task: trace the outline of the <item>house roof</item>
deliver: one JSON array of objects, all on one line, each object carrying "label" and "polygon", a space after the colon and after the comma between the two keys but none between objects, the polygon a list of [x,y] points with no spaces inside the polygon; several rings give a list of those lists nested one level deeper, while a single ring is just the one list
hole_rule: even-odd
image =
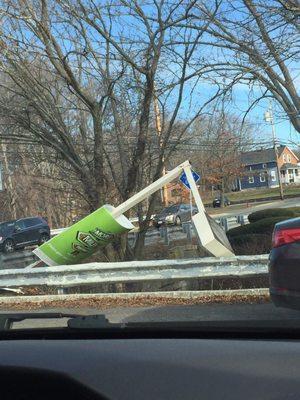
[{"label": "house roof", "polygon": [[[241,154],[241,158],[242,164],[246,165],[250,165],[264,163],[275,161],[276,161],[276,157],[275,153],[274,148],[270,148],[268,149],[261,149],[248,152],[245,152]],[[285,147],[286,146],[279,146],[278,149],[278,157],[280,156],[283,151]]]},{"label": "house roof", "polygon": [[280,169],[286,170],[285,169],[291,168],[296,169],[294,168],[298,168],[300,167],[296,164],[288,163],[286,163],[282,165]]}]

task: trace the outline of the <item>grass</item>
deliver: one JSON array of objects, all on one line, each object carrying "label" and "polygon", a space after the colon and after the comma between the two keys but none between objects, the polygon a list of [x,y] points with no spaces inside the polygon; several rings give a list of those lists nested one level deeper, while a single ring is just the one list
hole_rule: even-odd
[{"label": "grass", "polygon": [[[280,196],[279,188],[269,188],[265,189],[252,189],[238,192],[234,192],[226,193],[225,196],[231,201],[254,200],[265,199],[277,196]],[[284,194],[289,195],[296,195],[294,196],[300,195],[300,186],[285,186],[284,189]],[[212,202],[213,198],[219,193],[217,192],[213,195],[207,196],[203,196],[205,202]]]}]

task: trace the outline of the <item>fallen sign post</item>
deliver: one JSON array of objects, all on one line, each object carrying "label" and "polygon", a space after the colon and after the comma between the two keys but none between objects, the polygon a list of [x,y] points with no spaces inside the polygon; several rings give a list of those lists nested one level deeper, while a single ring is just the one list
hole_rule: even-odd
[{"label": "fallen sign post", "polygon": [[29,266],[29,268],[41,266],[42,262],[48,266],[77,264],[95,252],[100,246],[104,246],[113,240],[114,236],[120,234],[130,231],[135,227],[132,224],[123,214],[168,183],[177,178],[184,172],[186,179],[191,191],[198,209],[198,213],[192,217],[193,221],[200,245],[204,247],[208,252],[214,256],[234,256],[229,243],[221,239],[213,231],[196,185],[189,160],[181,164],[118,206],[105,205],[100,208],[51,239],[33,251],[42,260]]}]

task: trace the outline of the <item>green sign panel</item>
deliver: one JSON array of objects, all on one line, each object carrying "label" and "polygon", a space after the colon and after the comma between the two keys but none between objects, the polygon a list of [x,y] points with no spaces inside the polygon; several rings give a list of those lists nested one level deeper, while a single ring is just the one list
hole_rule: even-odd
[{"label": "green sign panel", "polygon": [[48,265],[54,266],[56,265],[77,264],[95,252],[99,247],[104,246],[113,240],[115,236],[129,231],[134,228],[131,222],[123,215],[116,218],[112,216],[113,207],[109,205],[105,205],[42,245],[33,251],[35,254]]}]

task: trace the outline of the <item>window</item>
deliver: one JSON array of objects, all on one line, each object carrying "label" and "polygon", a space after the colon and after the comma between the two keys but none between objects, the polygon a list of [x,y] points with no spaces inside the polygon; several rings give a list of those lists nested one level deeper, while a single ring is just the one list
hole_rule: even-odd
[{"label": "window", "polygon": [[273,182],[276,181],[276,172],[275,171],[271,171],[271,179]]},{"label": "window", "polygon": [[252,176],[250,177],[249,178],[249,182],[250,184],[254,183],[254,177]]},{"label": "window", "polygon": [[29,219],[25,219],[24,221],[25,227],[30,227],[35,226],[41,223],[41,221],[37,218],[31,218]]},{"label": "window", "polygon": [[12,222],[8,222],[2,223],[0,225],[0,232],[2,233],[8,230],[12,230],[13,229],[15,225],[15,221],[10,221]]},{"label": "window", "polygon": [[286,156],[287,155],[283,154],[283,162],[286,163]]},{"label": "window", "polygon": [[171,206],[166,209],[165,210],[166,213],[173,212],[177,212],[179,207],[176,205],[172,205],[174,206]]},{"label": "window", "polygon": [[267,168],[267,164],[262,164],[262,168],[265,169]]},{"label": "window", "polygon": [[15,225],[15,229],[18,230],[25,229],[24,221],[22,220],[20,220],[16,222]]},{"label": "window", "polygon": [[295,169],[295,175],[298,176],[298,169]]},{"label": "window", "polygon": [[184,211],[188,211],[190,208],[191,207],[187,204],[183,204],[182,206],[181,204],[180,210]]},{"label": "window", "polygon": [[291,155],[289,154],[287,154],[287,162],[290,163],[291,163]]},{"label": "window", "polygon": [[265,182],[266,180],[265,174],[263,173],[261,173],[260,176],[260,182]]}]

